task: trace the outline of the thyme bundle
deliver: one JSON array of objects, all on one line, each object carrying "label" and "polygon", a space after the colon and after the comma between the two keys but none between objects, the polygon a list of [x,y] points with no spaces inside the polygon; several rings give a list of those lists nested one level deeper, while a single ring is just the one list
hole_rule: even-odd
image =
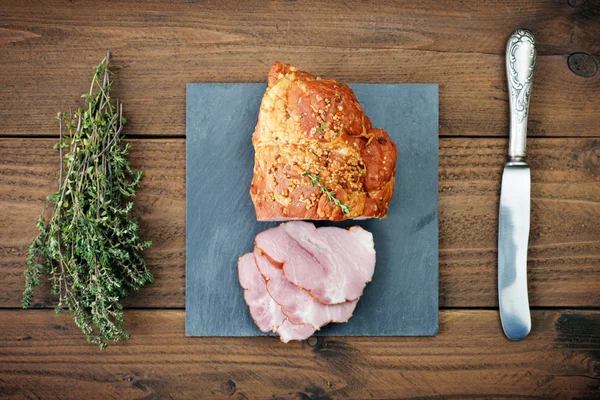
[{"label": "thyme bundle", "polygon": [[[47,197],[49,202],[37,223],[39,234],[30,244],[25,273],[26,287],[23,296],[23,309],[30,306],[35,288],[39,285],[43,273],[48,276],[54,295],[58,295],[57,314],[65,308],[72,313],[75,323],[87,337],[88,342],[92,342],[104,349],[108,342],[130,337],[123,327],[123,313],[120,301],[131,288],[137,290],[154,279],[148,270],[142,252],[152,244],[139,240],[139,223],[130,216],[137,187],[142,177],[142,172],[133,173],[127,158],[130,146],[122,143],[122,130],[126,120],[122,113],[122,103],[111,103],[112,74],[109,68],[110,53],[103,60],[96,68],[89,92],[84,94],[85,106],[71,115],[57,114],[60,125],[60,140],[55,146],[60,152],[59,188],[57,192]],[[48,208],[52,210],[48,220],[44,216]],[[67,133],[63,135],[63,123]]]}]

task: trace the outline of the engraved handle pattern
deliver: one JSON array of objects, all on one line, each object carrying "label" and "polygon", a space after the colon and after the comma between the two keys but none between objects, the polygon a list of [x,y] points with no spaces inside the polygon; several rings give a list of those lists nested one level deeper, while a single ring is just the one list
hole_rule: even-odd
[{"label": "engraved handle pattern", "polygon": [[509,95],[510,115],[510,128],[509,155],[512,161],[520,161],[526,156],[527,117],[529,108],[529,102],[536,59],[535,39],[532,33],[526,29],[517,29],[511,35],[507,43],[506,54],[506,65]]}]

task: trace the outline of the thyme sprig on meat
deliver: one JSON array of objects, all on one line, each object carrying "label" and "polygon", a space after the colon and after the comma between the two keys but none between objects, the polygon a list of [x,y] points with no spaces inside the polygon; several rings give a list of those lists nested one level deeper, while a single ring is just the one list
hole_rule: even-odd
[{"label": "thyme sprig on meat", "polygon": [[311,174],[311,171],[305,171],[302,175],[303,177],[307,177],[311,179],[311,183],[313,187],[319,187],[322,193],[327,195],[328,200],[332,202],[341,209],[344,214],[349,215],[350,213],[350,208],[346,205],[342,204],[340,200],[335,197],[335,192],[328,190],[328,188],[320,183],[320,176]]},{"label": "thyme sprig on meat", "polygon": [[[139,239],[139,224],[131,215],[136,190],[142,177],[141,171],[133,173],[127,158],[130,146],[122,143],[122,130],[126,120],[122,113],[122,105],[118,101],[113,104],[110,97],[112,86],[108,55],[96,68],[89,92],[82,95],[86,105],[72,115],[58,114],[60,125],[60,138],[56,146],[60,153],[59,187],[57,192],[47,198],[49,202],[37,223],[39,234],[30,244],[25,273],[26,287],[23,296],[23,308],[30,307],[35,288],[40,284],[42,274],[46,274],[50,281],[52,294],[58,295],[57,314],[65,308],[72,313],[75,322],[87,337],[88,342],[92,342],[104,349],[109,341],[116,341],[130,336],[123,328],[124,318],[120,301],[131,288],[137,290],[154,279],[148,270],[142,252],[152,244]],[[45,216],[48,207],[52,210],[48,220]],[[63,123],[68,131],[63,135]]]},{"label": "thyme sprig on meat", "polygon": [[325,122],[321,122],[318,126],[317,124],[316,131],[319,133],[324,133],[329,129],[329,125]]}]

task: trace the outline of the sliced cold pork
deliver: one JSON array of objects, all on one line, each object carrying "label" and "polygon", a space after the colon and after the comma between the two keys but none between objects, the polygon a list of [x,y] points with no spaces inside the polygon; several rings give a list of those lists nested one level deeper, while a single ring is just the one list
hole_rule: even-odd
[{"label": "sliced cold pork", "polygon": [[259,249],[255,248],[254,254],[256,263],[260,272],[266,281],[268,292],[275,302],[279,304],[284,315],[294,324],[308,324],[317,329],[331,322],[341,323],[346,322],[350,319],[358,301],[359,300],[355,300],[333,305],[326,305],[320,302],[309,294],[309,292],[300,288],[287,279],[281,268],[276,267],[263,255]]},{"label": "sliced cold pork", "polygon": [[327,305],[343,303],[356,300],[361,296],[366,285],[372,278],[376,261],[373,238],[371,233],[357,226],[347,229],[332,227],[316,228],[312,223],[301,221],[292,221],[262,232],[256,236],[255,244],[275,266],[282,267],[286,278],[298,287],[308,290],[312,296],[322,303]]},{"label": "sliced cold pork", "polygon": [[286,319],[283,323],[275,332],[280,336],[280,340],[284,343],[294,340],[299,341],[305,340],[310,337],[315,333],[315,328],[310,325],[296,325],[292,323]]},{"label": "sliced cold pork", "polygon": [[251,315],[259,329],[264,332],[272,331],[278,333],[282,342],[286,343],[292,340],[303,340],[311,336],[316,330],[310,325],[296,325],[291,323],[283,313],[281,308],[273,299],[267,291],[266,284],[261,275],[256,265],[253,253],[247,253],[238,260],[238,271],[240,284],[244,290],[244,298],[250,310]]}]

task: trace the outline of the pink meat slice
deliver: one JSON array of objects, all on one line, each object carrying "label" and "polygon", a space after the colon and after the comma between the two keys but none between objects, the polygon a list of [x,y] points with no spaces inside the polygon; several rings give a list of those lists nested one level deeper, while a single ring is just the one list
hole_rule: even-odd
[{"label": "pink meat slice", "polygon": [[280,337],[280,338],[283,343],[287,343],[293,340],[300,341],[305,340],[310,337],[315,333],[315,328],[310,325],[297,325],[292,323],[286,319],[280,327],[276,331]]},{"label": "pink meat slice", "polygon": [[276,331],[278,327],[282,325],[286,318],[282,312],[280,307],[271,297],[266,290],[266,285],[257,269],[252,252],[244,255],[239,259],[238,266],[239,281],[244,291],[244,298],[250,309],[250,313],[259,329],[264,332]]},{"label": "pink meat slice", "polygon": [[304,340],[311,336],[316,330],[310,325],[296,325],[291,323],[283,313],[280,307],[267,292],[266,284],[261,275],[255,262],[253,253],[248,253],[239,258],[238,264],[238,271],[240,284],[244,290],[244,298],[250,310],[251,315],[259,329],[264,332],[272,331],[278,333],[282,342],[286,343],[292,340]]},{"label": "pink meat slice", "polygon": [[294,284],[309,291],[311,295],[324,304],[330,305],[356,300],[361,296],[367,283],[371,281],[374,271],[376,258],[372,234],[358,226],[347,229],[332,227],[322,227],[317,229],[312,223],[301,221],[292,221],[259,233],[255,239],[255,244],[269,259],[274,265],[281,266],[286,277]]},{"label": "pink meat slice", "polygon": [[287,279],[284,274],[282,269],[274,266],[261,252],[258,248],[255,248],[254,253],[255,260],[259,270],[266,282],[268,292],[275,302],[279,304],[283,313],[291,323],[298,325],[307,324],[317,329],[331,322],[341,323],[346,322],[350,319],[359,299],[338,304],[332,305],[326,305],[320,302],[310,295],[307,291],[300,288]]}]

